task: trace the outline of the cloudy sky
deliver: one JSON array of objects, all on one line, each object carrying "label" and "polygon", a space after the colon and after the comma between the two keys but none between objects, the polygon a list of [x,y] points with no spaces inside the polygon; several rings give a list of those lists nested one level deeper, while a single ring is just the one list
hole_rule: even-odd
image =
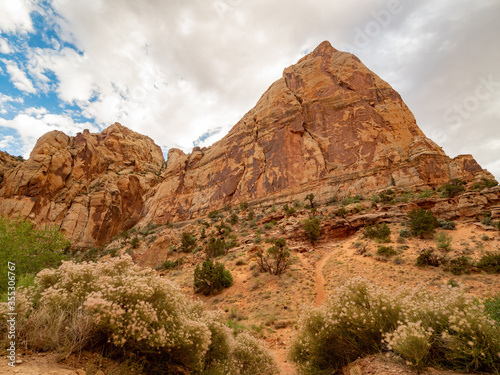
[{"label": "cloudy sky", "polygon": [[329,40],[335,48],[354,53],[370,68],[398,91],[415,115],[420,128],[451,156],[472,153],[481,165],[500,177],[500,2],[496,0],[350,0],[301,0],[139,0],[0,0],[0,150],[27,157],[38,137],[55,128],[71,135],[86,128],[96,132],[117,121],[134,130],[152,137],[165,151],[174,146],[188,152],[196,145],[206,146],[221,138],[252,107],[267,88],[281,76],[283,69],[314,49],[322,40]]}]

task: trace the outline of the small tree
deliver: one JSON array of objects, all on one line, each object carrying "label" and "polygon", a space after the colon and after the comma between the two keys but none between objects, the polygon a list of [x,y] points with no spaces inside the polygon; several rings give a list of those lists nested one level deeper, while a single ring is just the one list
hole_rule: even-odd
[{"label": "small tree", "polygon": [[440,231],[436,236],[435,241],[436,239],[437,248],[446,251],[450,251],[451,247],[452,237],[444,232],[445,231]]},{"label": "small tree", "polygon": [[195,249],[196,243],[196,237],[192,234],[188,232],[184,232],[182,233],[181,246],[181,250],[184,252],[190,252]]},{"label": "small tree", "polygon": [[313,244],[317,241],[318,241],[321,235],[321,230],[320,221],[318,217],[313,217],[315,218],[310,218],[305,221],[304,224],[304,229],[306,233],[306,235],[309,241]]},{"label": "small tree", "polygon": [[210,238],[205,250],[208,257],[212,257],[213,258],[218,257],[224,255],[225,251],[226,244],[224,239],[211,237],[213,238]]},{"label": "small tree", "polygon": [[314,198],[315,198],[313,193],[311,193],[307,195],[304,200],[309,200],[310,204],[310,207],[313,208],[314,208]]},{"label": "small tree", "polygon": [[266,253],[261,250],[257,251],[258,262],[260,269],[264,272],[268,272],[274,275],[280,275],[286,270],[289,265],[290,252],[286,245],[286,241],[282,238],[274,240],[274,245],[268,249]]},{"label": "small tree", "polygon": [[435,231],[435,229],[438,225],[438,219],[434,216],[430,210],[427,211],[421,208],[413,210],[407,215],[410,219],[410,228],[413,236],[417,236],[422,238],[431,236]]},{"label": "small tree", "polygon": [[209,258],[203,262],[202,266],[197,265],[194,272],[194,289],[195,293],[201,293],[205,295],[215,294],[226,288],[230,287],[233,283],[233,279],[231,273],[227,270],[225,268],[224,264],[215,262]]},{"label": "small tree", "polygon": [[445,197],[450,197],[450,198],[454,197],[460,193],[465,191],[464,184],[465,186],[466,182],[462,180],[458,179],[454,179],[447,183],[442,185],[441,187],[442,195]]}]

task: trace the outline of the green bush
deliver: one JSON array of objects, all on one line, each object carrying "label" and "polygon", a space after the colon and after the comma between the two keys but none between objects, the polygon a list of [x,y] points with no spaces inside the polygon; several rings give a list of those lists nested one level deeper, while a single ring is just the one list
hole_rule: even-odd
[{"label": "green bush", "polygon": [[130,242],[131,247],[134,249],[138,247],[140,242],[139,238],[136,235]]},{"label": "green bush", "polygon": [[423,249],[417,258],[416,263],[417,266],[429,266],[438,267],[443,262],[443,258],[442,258],[437,255],[433,253],[435,252],[431,249]]},{"label": "green bush", "polygon": [[363,196],[359,195],[351,196],[350,193],[347,197],[342,200],[342,205],[344,206],[356,203],[360,203],[363,199]]},{"label": "green bush", "polygon": [[438,225],[438,219],[434,216],[430,210],[427,211],[421,208],[413,210],[408,214],[410,221],[410,228],[413,236],[417,236],[422,238],[431,236],[435,231],[435,229]]},{"label": "green bush", "polygon": [[340,217],[344,217],[348,215],[348,211],[344,207],[340,207],[336,212],[336,215]]},{"label": "green bush", "polygon": [[167,260],[162,264],[159,266],[155,268],[158,270],[162,270],[179,269],[182,265],[184,262],[184,258],[180,258],[174,261],[168,260]]},{"label": "green bush", "polygon": [[201,293],[205,295],[215,294],[233,285],[233,281],[231,273],[227,270],[225,268],[224,264],[215,262],[209,258],[204,261],[201,267],[197,265],[194,272],[194,289],[195,293]]},{"label": "green bush", "polygon": [[288,215],[292,215],[296,213],[296,209],[293,207],[291,207],[287,204],[286,203],[283,207],[283,209],[286,213]]},{"label": "green bush", "polygon": [[365,279],[356,278],[349,281],[343,286],[335,290],[325,304],[316,308],[310,307],[304,312],[299,321],[298,334],[291,346],[290,357],[304,374],[326,374],[340,371],[342,367],[360,357],[379,352],[384,349],[391,350],[418,369],[430,365],[466,371],[474,371],[497,372],[500,367],[500,326],[494,324],[482,306],[478,304],[460,288],[447,288],[437,291],[430,291],[420,286],[415,288],[403,287],[388,290],[377,286]]},{"label": "green bush", "polygon": [[463,256],[459,256],[461,257],[455,258],[450,260],[449,265],[446,269],[448,271],[456,275],[459,275],[465,273],[467,274],[470,273],[472,267],[472,263],[469,257]]},{"label": "green bush", "polygon": [[234,212],[230,215],[230,216],[228,220],[229,224],[234,225],[238,223],[239,219],[238,215]]},{"label": "green bush", "polygon": [[9,261],[15,264],[15,273],[17,278],[29,274],[34,275],[44,268],[58,266],[64,258],[64,254],[69,248],[70,243],[58,229],[56,226],[47,226],[43,228],[37,228],[28,220],[19,218],[13,220],[1,215],[0,220],[0,263],[2,270],[0,273],[0,293],[7,291],[8,279],[7,266]]},{"label": "green bush", "polygon": [[486,272],[491,273],[500,273],[500,253],[493,253],[487,252],[479,261],[476,266],[480,269]]},{"label": "green bush", "polygon": [[209,211],[208,217],[214,221],[221,219],[223,216],[223,214],[218,210],[214,210],[210,212]]},{"label": "green bush", "polygon": [[389,257],[396,255],[397,253],[392,246],[379,246],[378,250],[377,251],[378,254],[384,256],[388,258]]},{"label": "green bush", "polygon": [[232,233],[232,228],[228,225],[222,221],[220,223],[215,225],[215,227],[220,235],[225,236],[227,236],[231,231]]},{"label": "green bush", "polygon": [[373,225],[369,225],[365,227],[363,233],[366,238],[375,239],[380,240],[385,242],[385,241],[389,239],[391,232],[390,227],[386,224],[388,223],[377,223]]},{"label": "green bush", "polygon": [[206,253],[208,257],[215,258],[224,255],[226,250],[226,244],[224,239],[211,237],[213,238],[210,238],[205,250]]},{"label": "green bush", "polygon": [[308,218],[304,223],[303,228],[305,230],[307,239],[313,244],[317,241],[318,241],[321,235],[321,230],[320,221],[318,217]]},{"label": "green bush", "polygon": [[440,188],[442,196],[445,197],[450,197],[450,198],[454,197],[462,192],[466,191],[465,190],[464,186],[466,183],[465,181],[458,179],[454,179],[447,183],[443,184]]},{"label": "green bush", "polygon": [[384,191],[379,194],[380,200],[384,203],[388,203],[392,202],[395,198],[395,194],[393,190],[391,189],[387,189],[389,190]]},{"label": "green bush", "polygon": [[314,199],[315,197],[313,193],[311,193],[307,195],[304,200],[309,200],[310,204],[310,208],[314,208]]},{"label": "green bush", "polygon": [[188,232],[184,232],[182,233],[181,244],[181,251],[184,252],[191,252],[195,249],[197,240],[195,235],[192,234]]},{"label": "green bush", "polygon": [[497,181],[484,178],[481,178],[483,179],[479,182],[474,183],[474,184],[472,187],[473,190],[482,190],[485,188],[493,187],[498,185],[498,183]]},{"label": "green bush", "polygon": [[455,230],[456,228],[456,224],[454,221],[450,221],[441,219],[438,219],[438,226],[445,230]]},{"label": "green bush", "polygon": [[240,205],[240,209],[243,211],[247,209],[248,209],[249,205],[248,202],[242,202]]},{"label": "green bush", "polygon": [[488,226],[494,226],[493,220],[492,219],[490,215],[486,213],[484,213],[482,218],[481,221],[482,224]]},{"label": "green bush", "polygon": [[[141,356],[147,373],[218,373],[243,375],[246,369],[269,375],[277,373],[276,365],[270,353],[256,340],[246,336],[234,338],[231,330],[227,327],[222,313],[205,310],[203,303],[185,296],[173,282],[157,275],[154,271],[136,266],[128,255],[120,258],[114,258],[105,262],[76,264],[72,262],[65,262],[57,269],[47,269],[40,272],[36,279],[36,291],[19,290],[16,323],[18,345],[33,350],[57,350],[64,354],[90,349],[100,353],[107,348],[124,358],[132,355]],[[0,305],[0,318],[5,321],[6,305]],[[0,328],[0,337],[4,338],[7,326],[3,324]]]}]

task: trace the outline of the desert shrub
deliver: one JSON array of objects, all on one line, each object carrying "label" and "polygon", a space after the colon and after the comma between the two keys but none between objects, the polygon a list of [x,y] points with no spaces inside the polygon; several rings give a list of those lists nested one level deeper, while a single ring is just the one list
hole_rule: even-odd
[{"label": "desert shrub", "polygon": [[485,312],[493,319],[497,322],[497,325],[500,325],[500,294],[496,294],[498,295],[491,297],[484,300]]},{"label": "desert shrub", "polygon": [[481,178],[483,179],[479,182],[474,183],[472,187],[473,190],[483,190],[484,188],[497,186],[498,184],[498,182],[494,180],[483,178]]},{"label": "desert shrub", "polygon": [[216,262],[209,258],[204,261],[201,267],[197,265],[194,272],[194,289],[195,293],[201,293],[205,295],[215,294],[221,291],[222,289],[230,287],[233,283],[232,275],[227,269],[226,271],[224,264]]},{"label": "desert shrub", "polygon": [[286,203],[283,207],[283,209],[286,213],[288,215],[292,215],[296,213],[296,209],[293,207],[291,207],[287,204]]},{"label": "desert shrub", "polygon": [[388,290],[377,286],[365,279],[355,278],[335,290],[325,304],[316,308],[308,308],[300,317],[298,333],[292,344],[290,356],[304,374],[334,373],[353,360],[388,348],[420,370],[425,365],[431,365],[468,371],[497,371],[500,367],[500,358],[497,354],[500,349],[500,327],[493,322],[482,305],[478,305],[472,297],[465,294],[462,288],[447,288],[437,291],[431,291],[421,287],[410,288],[403,286],[397,289]]},{"label": "desert shrub", "polygon": [[329,198],[326,204],[328,206],[337,204],[339,201],[339,199],[337,195],[334,195],[330,198]]},{"label": "desert shrub", "polygon": [[435,237],[436,243],[438,249],[446,251],[450,251],[451,247],[452,237],[445,233],[444,231],[440,231]]},{"label": "desert shrub", "polygon": [[441,219],[438,219],[438,226],[443,229],[446,230],[455,230],[456,228],[456,224],[454,221],[450,221]]},{"label": "desert shrub", "polygon": [[371,199],[372,201],[372,202],[376,203],[380,203],[381,201],[380,196],[378,195],[373,195]]},{"label": "desert shrub", "polygon": [[359,195],[351,196],[350,194],[345,198],[341,202],[343,206],[361,202],[363,200],[363,196]]},{"label": "desert shrub", "polygon": [[427,237],[433,234],[438,224],[438,219],[432,214],[431,210],[427,211],[420,208],[417,210],[412,210],[408,215],[410,222],[410,228],[413,236],[417,236],[422,238]]},{"label": "desert shrub", "polygon": [[454,197],[462,192],[466,191],[465,190],[464,186],[466,183],[465,181],[458,179],[453,179],[449,182],[444,184],[440,187],[442,197],[450,197],[450,198]]},{"label": "desert shrub", "polygon": [[377,223],[373,225],[369,225],[365,227],[363,233],[366,238],[374,239],[378,239],[379,240],[384,241],[389,238],[389,237],[391,233],[390,227],[385,223]]},{"label": "desert shrub", "polygon": [[271,221],[264,224],[264,228],[265,230],[269,230],[273,228],[273,227],[278,223],[274,220]]},{"label": "desert shrub", "polygon": [[155,268],[158,270],[164,270],[177,269],[181,267],[184,262],[184,258],[179,258],[175,261],[167,260],[159,266]]},{"label": "desert shrub", "polygon": [[321,235],[321,230],[320,221],[318,217],[311,217],[313,218],[306,219],[304,223],[303,228],[305,230],[307,239],[313,244],[317,241],[318,241]]},{"label": "desert shrub", "polygon": [[386,257],[390,257],[397,254],[397,253],[392,246],[379,246],[378,250],[377,251],[378,254]]},{"label": "desert shrub", "polygon": [[222,221],[220,223],[215,225],[215,227],[219,234],[223,236],[227,236],[231,231],[232,233],[232,228],[228,225]]},{"label": "desert shrub", "polygon": [[282,237],[277,239],[273,240],[274,246],[270,247],[265,253],[261,250],[257,251],[258,263],[259,267],[262,272],[268,272],[274,275],[280,275],[288,268],[289,264],[290,252],[286,246],[286,242]]},{"label": "desert shrub", "polygon": [[478,268],[486,272],[491,273],[500,273],[500,253],[494,253],[488,252],[484,255],[483,255],[476,265],[477,267]]},{"label": "desert shrub", "polygon": [[404,228],[402,230],[401,228],[399,235],[401,236],[399,237],[407,238],[411,237],[411,231],[405,228]]},{"label": "desert shrub", "polygon": [[391,189],[387,189],[389,190],[384,191],[379,194],[380,200],[384,203],[388,203],[392,202],[395,198],[395,194],[393,190]]},{"label": "desert shrub", "polygon": [[435,254],[433,250],[431,249],[423,249],[417,258],[416,263],[417,266],[432,266],[437,267],[443,262],[443,258]]},{"label": "desert shrub", "polygon": [[136,236],[134,236],[130,242],[131,247],[134,249],[138,247],[140,243],[140,241],[138,237]]},{"label": "desert shrub", "polygon": [[341,207],[336,211],[336,215],[340,217],[344,217],[348,215],[348,212],[346,208],[342,207]]},{"label": "desert shrub", "polygon": [[248,209],[249,205],[248,202],[242,202],[240,205],[240,209],[243,211],[247,209]]},{"label": "desert shrub", "polygon": [[194,250],[195,249],[197,240],[196,241],[196,236],[188,232],[183,232],[182,234],[181,243],[181,247],[180,247],[182,252],[190,252]]},{"label": "desert shrub", "polygon": [[484,213],[482,218],[481,221],[482,224],[488,226],[492,226],[494,225],[492,219],[490,215],[486,213]]},{"label": "desert shrub", "polygon": [[469,274],[472,267],[472,263],[469,257],[465,256],[459,256],[461,257],[454,258],[449,261],[449,264],[446,270],[456,275],[459,275],[465,273]]},{"label": "desert shrub", "polygon": [[230,215],[230,216],[228,220],[229,224],[234,225],[238,223],[239,219],[238,215],[234,212]]},{"label": "desert shrub", "polygon": [[254,220],[255,214],[253,210],[250,210],[247,215],[247,220],[250,221]]},{"label": "desert shrub", "polygon": [[205,249],[205,251],[208,257],[214,258],[225,255],[226,245],[225,240],[220,238],[211,237],[209,240]]},{"label": "desert shrub", "polygon": [[212,219],[214,221],[221,219],[223,216],[223,214],[218,210],[214,210],[208,213],[208,218]]},{"label": "desert shrub", "polygon": [[305,200],[309,200],[310,204],[309,206],[310,208],[314,208],[314,199],[315,197],[313,193],[311,193],[307,195],[304,199]]},{"label": "desert shrub", "polygon": [[[227,374],[243,374],[241,368],[254,368],[257,372],[271,375],[277,372],[275,363],[268,351],[255,340],[249,345],[244,338],[234,338],[230,329],[226,327],[222,313],[204,310],[203,304],[182,294],[178,286],[172,282],[156,275],[154,271],[134,265],[130,257],[126,256],[104,262],[76,264],[72,262],[65,262],[57,269],[47,269],[40,272],[36,279],[36,290],[20,290],[18,296],[17,315],[18,342],[33,350],[58,350],[66,353],[82,351],[83,347],[102,351],[104,346],[113,346],[115,352],[129,353],[144,356],[147,373],[171,373],[170,369],[183,368],[182,373],[212,373],[218,369]],[[1,305],[0,314],[4,319],[6,311],[5,305]],[[0,333],[4,338],[5,327],[1,326]]]},{"label": "desert shrub", "polygon": [[64,235],[60,233],[56,226],[48,226],[41,228],[37,228],[28,220],[20,219],[10,219],[1,215],[0,220],[0,265],[5,268],[0,274],[0,293],[4,292],[7,288],[8,279],[7,268],[8,261],[15,263],[15,273],[17,277],[27,274],[34,275],[44,268],[58,266],[64,258],[64,254],[69,247],[69,241],[65,239]]}]

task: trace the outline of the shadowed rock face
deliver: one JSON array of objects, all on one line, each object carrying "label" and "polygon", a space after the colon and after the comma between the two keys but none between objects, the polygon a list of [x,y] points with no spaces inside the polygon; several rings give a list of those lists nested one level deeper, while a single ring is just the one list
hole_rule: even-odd
[{"label": "shadowed rock face", "polygon": [[117,123],[97,134],[92,134],[87,131],[80,133],[75,137],[70,137],[59,131],[53,131],[46,134],[39,139],[27,161],[17,164],[3,173],[3,180],[0,184],[0,213],[15,216],[19,214],[23,217],[27,217],[36,223],[53,223],[59,225],[69,239],[77,246],[89,246],[98,245],[108,241],[120,231],[132,227],[140,219],[144,204],[144,196],[157,181],[164,161],[161,149],[149,138],[133,132]]},{"label": "shadowed rock face", "polygon": [[283,77],[271,85],[258,102],[231,130],[223,139],[206,149],[195,149],[189,156],[178,150],[170,150],[163,182],[157,188],[154,195],[146,204],[146,222],[152,221],[160,223],[197,216],[209,210],[246,201],[258,200],[278,203],[304,197],[305,193],[314,192],[319,199],[326,199],[334,194],[365,193],[389,186],[392,176],[398,186],[420,188],[439,185],[453,178],[461,178],[467,181],[492,176],[478,165],[471,156],[461,156],[451,160],[442,149],[424,135],[417,125],[413,115],[395,90],[363,65],[355,55],[335,50],[328,42],[323,42],[310,54],[284,70]]},{"label": "shadowed rock face", "polygon": [[451,159],[419,129],[412,114],[396,91],[367,68],[353,55],[335,50],[328,42],[323,42],[310,54],[284,70],[283,77],[273,83],[256,104],[231,130],[225,137],[208,148],[195,148],[188,156],[178,149],[170,149],[164,171],[162,151],[153,141],[116,123],[99,134],[83,133],[71,138],[58,131],[47,133],[38,141],[28,161],[21,163],[0,154],[0,213],[28,217],[38,223],[57,223],[77,246],[88,246],[105,243],[121,230],[151,222],[163,224],[167,222],[197,217],[225,205],[234,205],[245,201],[271,204],[303,199],[306,193],[314,192],[317,201],[326,200],[333,195],[364,194],[388,187],[392,177],[398,187],[420,189],[437,186],[454,178],[470,181],[494,177],[481,168],[469,154]]}]

